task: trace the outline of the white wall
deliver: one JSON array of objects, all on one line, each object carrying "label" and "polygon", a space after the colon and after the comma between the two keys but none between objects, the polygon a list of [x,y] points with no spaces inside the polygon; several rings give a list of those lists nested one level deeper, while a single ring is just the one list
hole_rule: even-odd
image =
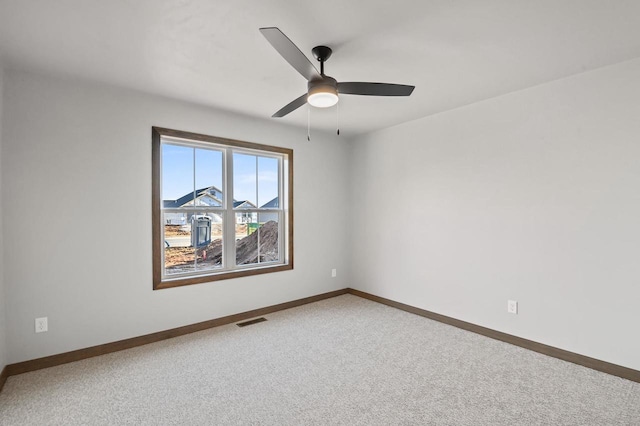
[{"label": "white wall", "polygon": [[[306,129],[291,129],[271,120],[259,120],[115,88],[8,70],[5,76],[5,125],[3,131],[4,235],[7,312],[8,363],[13,363],[176,327],[347,287],[346,272],[346,217],[341,207],[348,202],[346,148],[343,140],[316,132],[311,143],[306,141]],[[151,218],[151,129],[153,125],[285,147],[294,148],[295,270],[165,290],[152,291]],[[34,334],[34,317],[48,316],[49,333]],[[331,279],[331,268],[338,268],[338,277]]]},{"label": "white wall", "polygon": [[[6,306],[5,295],[4,272],[3,227],[3,194],[2,173],[0,172],[0,373],[7,363],[6,326]],[[3,106],[3,92],[4,70],[0,62],[0,171],[2,168],[2,157],[3,145],[2,140]]]},{"label": "white wall", "polygon": [[[640,341],[638,337],[640,287],[640,64],[638,59],[525,90],[360,137],[351,145],[353,206],[363,223],[354,230],[353,286],[367,292],[522,337],[631,368],[640,369]],[[507,298],[519,301],[519,316],[506,313]]]},{"label": "white wall", "polygon": [[[2,247],[4,254],[5,305],[0,291],[0,334],[3,305],[6,311],[6,355],[0,366],[180,326],[349,286],[446,315],[628,367],[640,369],[640,342],[635,338],[640,296],[640,190],[640,80],[640,59],[572,77],[346,141],[315,132],[313,142],[306,142],[306,131],[112,87],[5,70],[0,134]],[[295,267],[293,271],[158,291],[151,290],[151,129],[154,125],[294,148],[295,184]],[[35,335],[32,320],[48,315],[50,332]],[[506,314],[506,299],[519,300],[520,315]],[[111,218],[124,217],[113,232]],[[330,268],[338,268],[338,278],[330,279]],[[357,226],[350,226],[349,217],[358,218]]]}]

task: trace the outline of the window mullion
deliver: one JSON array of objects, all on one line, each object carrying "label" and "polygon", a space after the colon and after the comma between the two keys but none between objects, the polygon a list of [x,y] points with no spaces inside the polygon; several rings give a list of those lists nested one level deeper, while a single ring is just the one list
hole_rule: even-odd
[{"label": "window mullion", "polygon": [[[196,184],[196,149],[192,147],[192,159],[193,181],[193,204],[194,210],[197,206],[196,199],[197,198],[196,189],[197,191]],[[198,265],[198,258],[197,254],[198,252],[198,248],[194,246],[193,248],[194,254],[194,268],[197,269]],[[193,231],[193,224],[191,232],[193,237],[194,229]],[[198,215],[197,211],[193,213]]]},{"label": "window mullion", "polygon": [[233,202],[234,198],[233,189],[233,150],[230,148],[226,148],[224,158],[224,173],[223,177],[225,181],[225,212],[223,239],[223,247],[224,251],[223,260],[223,267],[226,269],[232,269],[236,267],[235,250],[235,216],[233,208]]},{"label": "window mullion", "polygon": [[[255,195],[256,207],[260,207],[259,195],[259,158],[256,154],[255,159],[255,177],[256,181],[255,186]],[[260,213],[256,212],[257,228],[255,232],[257,232],[257,263],[260,264]]]},{"label": "window mullion", "polygon": [[285,193],[284,188],[285,184],[284,163],[282,158],[278,158],[278,174],[279,178],[278,187],[278,232],[280,236],[278,243],[278,260],[283,262],[285,255],[285,250],[286,242],[289,238],[283,230],[288,229],[289,224],[285,222],[286,218],[285,217],[284,210],[287,205],[287,203],[283,196]]}]

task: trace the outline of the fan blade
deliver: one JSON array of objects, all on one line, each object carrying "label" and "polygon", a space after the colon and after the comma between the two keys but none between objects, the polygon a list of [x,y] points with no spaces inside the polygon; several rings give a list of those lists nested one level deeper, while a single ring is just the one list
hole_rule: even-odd
[{"label": "fan blade", "polygon": [[307,92],[301,96],[293,101],[272,115],[272,117],[280,118],[292,112],[297,109],[303,105],[307,102]]},{"label": "fan blade", "polygon": [[367,95],[376,96],[410,96],[415,87],[416,86],[382,83],[358,82],[342,82],[337,85],[339,95],[340,94]]},{"label": "fan blade", "polygon": [[276,27],[259,28],[259,30],[269,42],[287,62],[308,80],[315,78],[320,76],[319,72],[309,60],[289,38]]}]

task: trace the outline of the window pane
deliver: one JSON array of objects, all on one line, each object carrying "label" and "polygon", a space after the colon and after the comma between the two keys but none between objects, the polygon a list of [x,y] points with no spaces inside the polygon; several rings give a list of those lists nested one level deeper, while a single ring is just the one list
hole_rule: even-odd
[{"label": "window pane", "polygon": [[194,272],[222,267],[222,217],[218,214],[201,212],[196,214],[184,212],[186,213],[164,213],[164,266],[166,275],[178,274],[188,272]]},{"label": "window pane", "polygon": [[259,256],[260,262],[273,262],[279,260],[279,219],[278,212],[271,213],[259,213],[259,221],[261,225],[258,230],[260,239]]},{"label": "window pane", "polygon": [[279,186],[278,169],[278,161],[276,158],[264,157],[258,157],[258,206],[262,208],[278,208],[278,190]]},{"label": "window pane", "polygon": [[196,248],[196,258],[195,267],[196,271],[210,270],[222,267],[223,246],[222,229],[222,215],[209,212],[205,214],[196,215],[192,220],[192,230],[193,238],[192,243]]},{"label": "window pane", "polygon": [[233,186],[234,208],[257,208],[257,157],[252,155],[233,153]]},{"label": "window pane", "polygon": [[194,182],[194,148],[164,143],[162,145],[162,183],[161,181],[162,193],[163,207],[168,208],[180,207],[186,203],[193,200]]},{"label": "window pane", "polygon": [[195,259],[195,250],[191,245],[191,226],[187,219],[187,213],[163,213],[164,227],[164,262],[165,274],[168,275],[193,271],[193,267]]},{"label": "window pane", "polygon": [[[279,245],[278,212],[272,213],[250,213],[254,217],[248,218],[246,213],[236,213],[236,264],[241,265],[253,264],[276,261],[279,259]],[[245,227],[247,233],[242,238],[238,238],[238,223]]]},{"label": "window pane", "polygon": [[223,199],[222,188],[223,188],[222,179],[222,152],[217,150],[196,148],[195,151],[195,185],[197,192],[196,206],[210,206],[221,207]]}]

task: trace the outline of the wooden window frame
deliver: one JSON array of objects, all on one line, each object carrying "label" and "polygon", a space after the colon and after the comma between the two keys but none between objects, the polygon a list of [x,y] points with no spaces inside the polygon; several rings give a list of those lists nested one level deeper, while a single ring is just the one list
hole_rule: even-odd
[{"label": "wooden window frame", "polygon": [[[282,271],[293,269],[293,256],[294,252],[293,233],[293,150],[291,149],[188,132],[153,126],[152,131],[152,245],[153,267],[153,290],[218,281],[228,279]],[[164,246],[162,212],[161,175],[162,137],[179,139],[196,142],[206,142],[233,148],[238,148],[268,153],[275,153],[281,155],[285,158],[282,171],[285,178],[283,196],[285,203],[283,207],[283,221],[281,238],[285,238],[283,258],[283,263],[269,263],[262,265],[258,264],[254,267],[243,266],[242,268],[220,271],[212,271],[171,279],[163,278],[163,264]],[[229,180],[229,175],[224,177]]]}]

